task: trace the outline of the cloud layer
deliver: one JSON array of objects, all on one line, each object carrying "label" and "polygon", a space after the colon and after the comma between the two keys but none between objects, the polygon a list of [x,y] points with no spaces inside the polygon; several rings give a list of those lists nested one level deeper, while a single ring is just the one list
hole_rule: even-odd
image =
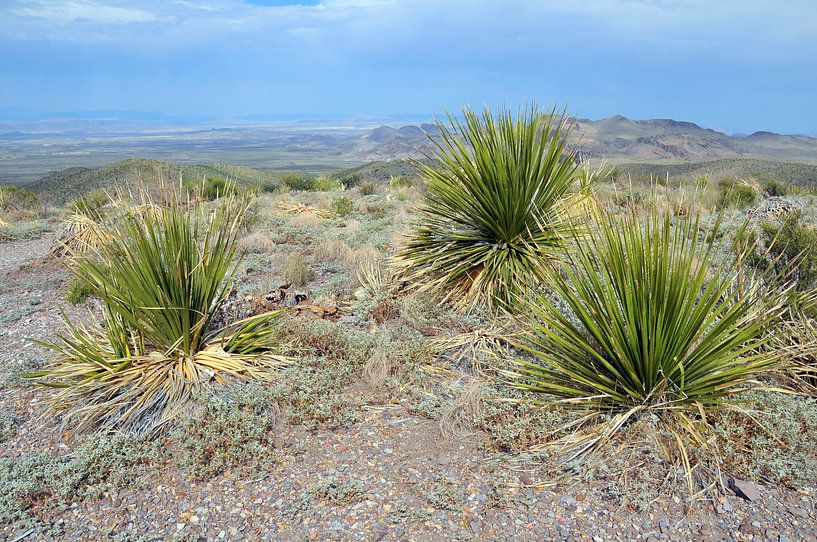
[{"label": "cloud layer", "polygon": [[0,6],[0,105],[47,110],[114,109],[158,111],[170,114],[224,117],[262,113],[365,115],[429,113],[458,108],[464,103],[514,104],[534,99],[542,103],[560,102],[581,116],[598,117],[619,113],[636,117],[676,117],[715,127],[743,131],[764,128],[790,132],[815,132],[817,125],[817,8],[811,0],[772,3],[759,0],[560,0],[329,0],[288,4],[280,0],[162,0],[130,1],[98,0],[13,0]]}]

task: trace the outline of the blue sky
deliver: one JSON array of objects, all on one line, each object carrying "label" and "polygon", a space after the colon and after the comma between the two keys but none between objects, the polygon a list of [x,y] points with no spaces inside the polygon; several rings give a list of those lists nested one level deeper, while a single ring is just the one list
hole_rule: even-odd
[{"label": "blue sky", "polygon": [[635,118],[676,118],[731,132],[748,132],[765,129],[788,133],[817,133],[817,2],[813,0],[492,0],[334,0],[290,2],[282,0],[1,0],[0,5],[0,108],[26,108],[44,111],[123,110],[226,119],[257,114],[364,116],[435,113],[458,109],[464,104],[516,105],[528,101],[565,105],[578,117],[599,118],[620,114]]}]

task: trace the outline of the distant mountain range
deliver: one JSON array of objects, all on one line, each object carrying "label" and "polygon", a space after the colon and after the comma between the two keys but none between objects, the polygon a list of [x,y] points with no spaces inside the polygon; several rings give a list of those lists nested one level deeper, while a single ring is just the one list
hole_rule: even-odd
[{"label": "distant mountain range", "polygon": [[[213,126],[205,124],[181,125],[163,121],[123,121],[84,119],[54,121],[0,121],[0,181],[29,183],[52,173],[76,167],[95,169],[127,159],[144,158],[182,165],[222,163],[271,171],[302,171],[319,174],[366,164],[420,157],[435,150],[428,136],[437,136],[436,126],[430,123],[404,124],[406,120],[378,126],[370,121],[341,121],[324,123],[309,121],[276,121]],[[757,165],[739,166],[740,161],[755,160],[785,164],[817,165],[817,138],[803,135],[785,135],[762,131],[747,135],[729,135],[691,123],[667,119],[633,120],[620,115],[600,120],[570,119],[574,147],[583,157],[606,160],[610,164],[644,166],[638,171],[654,171],[672,168],[689,172],[685,164],[719,161],[730,171],[755,171]],[[803,168],[790,168],[786,171],[799,171]]]},{"label": "distant mountain range", "polygon": [[[619,115],[596,121],[584,119],[571,119],[575,146],[584,155],[591,158],[604,158],[614,163],[639,162],[675,163],[730,159],[756,159],[817,164],[817,138],[799,135],[784,135],[763,131],[746,136],[732,136],[710,129],[703,128],[693,123],[668,119],[634,120]],[[379,160],[418,155],[418,150],[431,150],[425,131],[436,135],[435,125],[425,124],[421,126],[405,126],[398,128],[381,126],[361,137],[360,153],[368,159]]]}]

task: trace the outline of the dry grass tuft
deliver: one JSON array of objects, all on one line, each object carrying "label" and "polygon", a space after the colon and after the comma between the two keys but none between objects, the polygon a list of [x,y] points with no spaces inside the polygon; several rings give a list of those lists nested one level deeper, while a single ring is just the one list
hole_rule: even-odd
[{"label": "dry grass tuft", "polygon": [[477,380],[464,385],[461,392],[444,410],[439,420],[439,430],[443,436],[452,439],[459,439],[474,433],[475,423],[485,418],[485,404],[484,393],[485,381]]},{"label": "dry grass tuft", "polygon": [[321,262],[336,261],[346,261],[349,256],[353,251],[349,245],[344,241],[340,239],[331,239],[322,241],[315,246],[313,253],[315,261]]},{"label": "dry grass tuft", "polygon": [[302,286],[311,280],[313,274],[305,258],[299,254],[295,254],[288,257],[281,267],[280,272],[286,283],[292,286]]},{"label": "dry grass tuft", "polygon": [[276,248],[276,244],[266,235],[260,232],[254,232],[242,238],[238,244],[238,249],[240,253],[244,255],[253,253],[262,254],[267,254],[275,252]]}]

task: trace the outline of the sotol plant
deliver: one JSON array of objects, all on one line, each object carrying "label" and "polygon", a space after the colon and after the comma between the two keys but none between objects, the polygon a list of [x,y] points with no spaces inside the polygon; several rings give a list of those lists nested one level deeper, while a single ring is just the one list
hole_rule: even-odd
[{"label": "sotol plant", "polygon": [[769,339],[768,328],[782,310],[781,297],[764,292],[756,281],[745,283],[740,291],[735,286],[737,266],[716,251],[719,225],[701,235],[697,218],[673,222],[669,215],[655,212],[645,218],[632,212],[617,216],[611,211],[595,210],[595,234],[578,241],[562,271],[565,281],[554,275],[551,285],[567,306],[573,318],[546,297],[530,304],[530,336],[521,342],[531,358],[518,361],[518,371],[510,374],[516,387],[552,396],[587,413],[585,429],[571,442],[578,457],[594,451],[633,418],[646,413],[658,415],[674,432],[683,452],[688,442],[698,447],[705,446],[704,432],[711,409],[731,408],[727,398],[754,385],[756,376],[776,366],[778,355],[763,348]]},{"label": "sotol plant", "polygon": [[244,212],[240,205],[222,202],[211,213],[201,206],[190,209],[190,203],[174,195],[161,205],[150,204],[124,209],[114,217],[105,233],[108,240],[88,251],[68,253],[67,265],[77,278],[88,285],[105,306],[101,324],[66,322],[66,330],[56,341],[44,343],[58,354],[47,370],[30,375],[60,390],[49,399],[52,410],[65,411],[64,420],[81,428],[116,427],[131,429],[158,428],[171,419],[199,387],[211,381],[221,383],[229,376],[241,378],[256,377],[285,360],[276,354],[278,313],[265,313],[240,321],[216,326],[218,311],[231,289],[235,269],[236,239]]},{"label": "sotol plant", "polygon": [[437,149],[429,165],[417,162],[427,185],[426,201],[398,261],[408,272],[408,278],[426,290],[439,292],[463,309],[484,306],[490,309],[511,307],[520,293],[544,278],[545,263],[559,257],[563,250],[563,238],[571,229],[569,195],[574,184],[580,181],[579,168],[569,147],[566,119],[552,110],[544,114],[531,105],[514,116],[508,109],[494,117],[488,108],[480,115],[466,108],[460,121],[448,116],[449,126],[439,123],[439,140],[431,139]]}]

